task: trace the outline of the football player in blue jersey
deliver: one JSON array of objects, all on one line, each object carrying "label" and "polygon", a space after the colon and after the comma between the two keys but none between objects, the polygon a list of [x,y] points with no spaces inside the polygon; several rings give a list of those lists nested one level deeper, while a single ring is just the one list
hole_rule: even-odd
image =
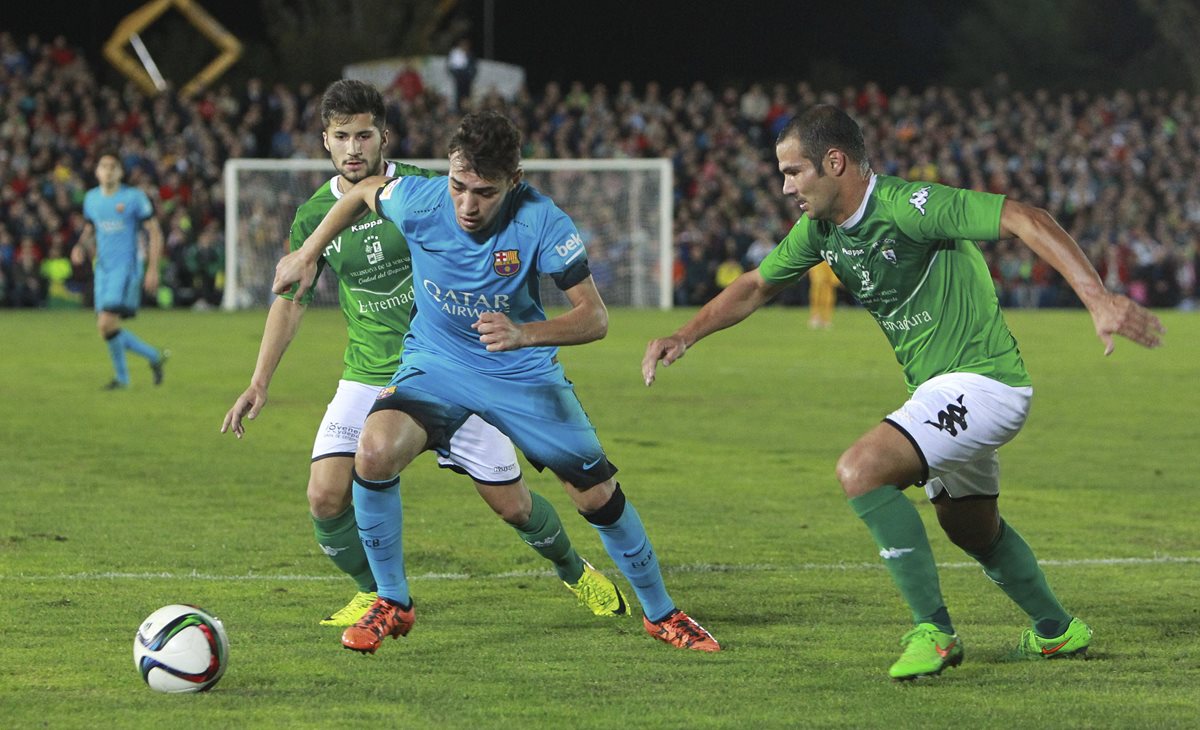
[{"label": "football player in blue jersey", "polygon": [[[79,240],[71,250],[71,261],[79,265],[89,258],[94,261],[94,305],[99,333],[106,342],[115,375],[104,389],[115,390],[128,388],[130,381],[125,352],[129,350],[150,362],[154,385],[161,385],[167,352],[148,345],[122,325],[122,320],[136,316],[143,290],[149,295],[155,296],[159,287],[158,262],[162,251],[163,236],[150,200],[142,190],[122,184],[123,170],[117,153],[103,150],[98,157],[95,172],[99,185],[86,193],[82,207],[86,223]],[[148,256],[145,261],[140,253],[139,234],[143,230],[148,238]]]},{"label": "football player in blue jersey", "polygon": [[[720,646],[707,631],[678,608],[666,591],[656,555],[638,514],[614,478],[617,468],[609,461],[558,359],[556,348],[599,340],[607,334],[608,313],[589,271],[584,243],[571,219],[547,197],[521,180],[520,133],[509,119],[495,112],[468,113],[449,143],[450,174],[440,177],[365,178],[338,201],[301,247],[279,261],[273,288],[279,294],[299,283],[298,297],[313,281],[321,250],[369,208],[398,227],[409,242],[413,267],[415,309],[400,368],[369,414],[356,453],[353,491],[361,537],[378,584],[378,599],[363,619],[342,634],[345,647],[374,653],[384,637],[406,635],[415,620],[401,552],[400,472],[423,450],[446,450],[449,438],[470,415],[475,413],[513,440],[537,469],[549,468],[559,479],[582,515],[596,528],[607,551],[634,588],[642,607],[644,627],[652,636],[679,648],[716,652]],[[548,320],[540,301],[538,277],[548,275],[571,302],[567,311]]]}]

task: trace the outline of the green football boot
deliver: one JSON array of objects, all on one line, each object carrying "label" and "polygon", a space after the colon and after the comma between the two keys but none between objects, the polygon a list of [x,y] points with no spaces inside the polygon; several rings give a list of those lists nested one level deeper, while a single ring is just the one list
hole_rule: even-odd
[{"label": "green football boot", "polygon": [[943,632],[931,623],[920,623],[902,637],[900,644],[905,647],[901,657],[889,668],[889,674],[895,681],[908,681],[927,676],[936,676],[946,668],[960,665],[965,657],[962,643],[957,635]]},{"label": "green football boot", "polygon": [[364,617],[378,597],[376,592],[360,592],[356,593],[349,603],[345,606],[319,622],[320,625],[346,627],[352,626]]},{"label": "green football boot", "polygon": [[623,595],[617,586],[585,560],[583,560],[584,572],[575,584],[564,583],[575,595],[580,604],[590,610],[597,616],[618,616],[627,614],[627,606]]},{"label": "green football boot", "polygon": [[1033,629],[1026,629],[1023,633],[1016,652],[1020,659],[1050,659],[1074,656],[1085,658],[1093,631],[1088,625],[1077,618],[1073,618],[1065,632],[1058,637],[1046,638],[1037,635]]}]

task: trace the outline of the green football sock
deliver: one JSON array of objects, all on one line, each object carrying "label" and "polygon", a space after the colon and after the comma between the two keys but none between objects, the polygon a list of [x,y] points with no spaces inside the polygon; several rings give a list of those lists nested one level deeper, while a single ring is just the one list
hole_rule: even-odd
[{"label": "green football sock", "polygon": [[353,504],[341,514],[333,518],[323,519],[311,516],[317,541],[322,551],[330,558],[337,568],[354,579],[360,591],[371,592],[376,590],[375,581],[358,533]]},{"label": "green football sock", "polygon": [[912,612],[914,623],[932,623],[945,633],[954,633],[942,596],[935,562],[923,523],[916,509],[897,487],[887,485],[850,500],[849,504],[866,525],[880,550],[880,554],[892,578]]},{"label": "green football sock", "polygon": [[514,527],[523,540],[527,544],[540,555],[553,563],[557,574],[564,581],[573,585],[581,578],[584,569],[582,560],[574,549],[557,513],[551,504],[539,494],[531,492],[532,504],[529,520],[523,525]]},{"label": "green football sock", "polygon": [[1066,631],[1072,617],[1063,608],[1051,590],[1032,550],[1018,532],[1002,520],[999,537],[986,554],[967,553],[982,565],[985,574],[1031,618],[1036,633],[1047,638],[1057,637]]}]

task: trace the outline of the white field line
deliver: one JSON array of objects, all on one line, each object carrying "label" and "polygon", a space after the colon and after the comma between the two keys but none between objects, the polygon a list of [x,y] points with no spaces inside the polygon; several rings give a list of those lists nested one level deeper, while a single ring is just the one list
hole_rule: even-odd
[{"label": "white field line", "polygon": [[[0,580],[17,581],[89,581],[112,580],[196,580],[216,582],[257,581],[311,582],[316,581],[344,581],[345,575],[307,575],[252,573],[241,575],[225,575],[195,571],[187,572],[159,572],[89,572],[53,575],[13,573],[0,575]],[[745,573],[766,572],[859,571],[884,570],[883,563],[803,563],[792,565],[748,564],[687,564],[663,568],[665,573]],[[1156,555],[1152,557],[1124,557],[1059,560],[1052,559],[1038,561],[1042,566],[1065,567],[1091,567],[1117,565],[1129,566],[1175,564],[1200,564],[1200,557]],[[514,571],[484,574],[448,573],[426,573],[410,576],[409,581],[474,580],[504,580],[508,579],[553,576],[553,571]],[[981,569],[977,562],[946,562],[937,564],[941,569]]]}]

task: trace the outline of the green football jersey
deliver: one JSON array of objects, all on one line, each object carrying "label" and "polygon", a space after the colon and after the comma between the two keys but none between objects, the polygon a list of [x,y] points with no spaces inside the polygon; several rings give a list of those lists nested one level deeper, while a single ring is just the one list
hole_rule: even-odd
[{"label": "green football jersey", "polygon": [[767,283],[791,284],[816,263],[826,259],[845,287],[870,311],[887,337],[904,372],[910,392],[932,377],[951,372],[977,373],[1014,387],[1032,385],[1014,338],[1003,318],[988,267],[975,241],[998,239],[1003,196],[879,175],[873,178],[861,209],[842,226],[802,216],[781,243],[763,261],[759,270]]},{"label": "green football jersey", "polygon": [[[331,242],[318,260],[317,279],[327,267],[338,279],[340,306],[347,324],[348,343],[344,355],[343,379],[374,385],[386,385],[398,368],[404,335],[408,332],[413,303],[411,258],[407,241],[396,226],[369,211]],[[340,197],[336,176],[320,187],[297,211],[289,233],[290,250],[298,249]],[[401,163],[387,162],[384,174],[390,177],[411,175],[434,177],[440,173]],[[301,299],[306,305],[312,301],[313,293],[312,289]],[[293,293],[281,295],[291,300]]]}]

